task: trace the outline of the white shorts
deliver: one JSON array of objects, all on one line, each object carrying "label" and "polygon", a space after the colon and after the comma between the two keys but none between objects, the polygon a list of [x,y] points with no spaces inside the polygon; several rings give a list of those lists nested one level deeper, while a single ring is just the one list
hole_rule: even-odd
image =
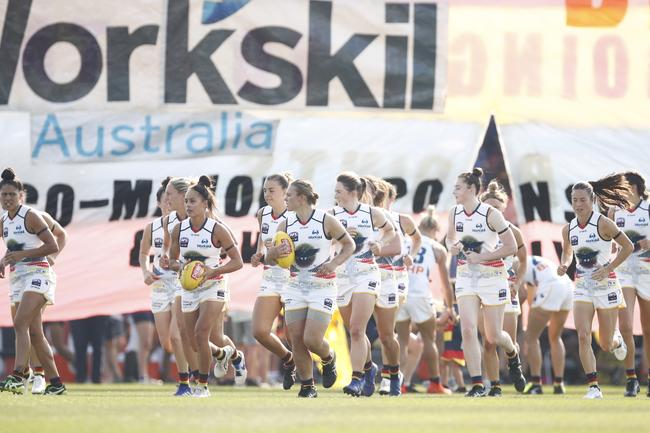
[{"label": "white shorts", "polygon": [[289,280],[289,271],[279,267],[270,267],[263,270],[261,285],[256,297],[261,297],[274,296],[281,297]]},{"label": "white shorts", "polygon": [[499,277],[483,278],[473,282],[471,278],[459,277],[456,281],[455,290],[456,298],[467,296],[478,296],[483,306],[495,306],[510,303],[510,293],[508,281],[505,277]]},{"label": "white shorts", "polygon": [[620,284],[619,285],[618,279],[611,278],[613,279],[608,279],[608,290],[591,290],[586,288],[584,284],[576,283],[573,299],[574,302],[587,302],[593,304],[595,309],[625,308],[625,303]]},{"label": "white shorts", "polygon": [[635,289],[638,296],[647,301],[650,301],[650,274],[641,274],[637,273],[633,274],[625,273],[618,270],[617,269],[616,274],[620,283],[621,287],[631,287]]},{"label": "white shorts", "polygon": [[181,298],[182,302],[181,307],[182,312],[191,312],[196,311],[201,303],[209,301],[225,302],[229,302],[229,292],[226,280],[224,278],[219,280],[210,280],[198,288],[192,291],[183,290]]},{"label": "white shorts", "polygon": [[392,270],[384,269],[380,269],[380,273],[381,279],[379,291],[376,302],[376,306],[384,309],[396,308],[399,306],[398,302],[399,298],[397,282],[395,274]]},{"label": "white shorts", "polygon": [[295,281],[290,281],[285,290],[283,297],[285,311],[289,311],[303,309],[316,310],[331,316],[336,308],[337,288],[336,279],[331,279],[322,279],[322,281],[303,282]]},{"label": "white shorts", "polygon": [[362,272],[349,274],[345,273],[337,274],[337,284],[338,288],[337,303],[338,307],[350,305],[353,294],[360,293],[364,293],[376,296],[380,293],[381,283],[381,277],[378,267],[374,266]]},{"label": "white shorts", "polygon": [[550,284],[543,284],[538,286],[535,296],[532,302],[531,308],[540,308],[547,311],[557,312],[570,310],[573,302],[573,284],[570,282],[555,282]]},{"label": "white shorts", "polygon": [[154,282],[151,286],[151,310],[153,314],[169,311],[174,300],[175,294],[177,289],[176,284],[177,279],[161,279]]},{"label": "white shorts", "polygon": [[46,305],[54,305],[56,285],[56,275],[53,269],[49,268],[35,270],[18,274],[14,272],[10,274],[10,303],[15,304],[20,303],[25,292],[34,292],[42,294],[46,300]]},{"label": "white shorts", "polygon": [[434,300],[432,296],[424,297],[419,297],[409,296],[406,300],[399,308],[397,316],[397,322],[405,321],[409,320],[416,324],[428,321],[436,317],[434,305]]}]

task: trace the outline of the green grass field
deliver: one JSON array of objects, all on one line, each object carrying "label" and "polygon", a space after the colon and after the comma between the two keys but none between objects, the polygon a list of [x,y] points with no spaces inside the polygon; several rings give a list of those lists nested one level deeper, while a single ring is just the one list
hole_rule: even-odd
[{"label": "green grass field", "polygon": [[173,386],[113,385],[70,385],[67,396],[16,396],[0,392],[0,433],[38,432],[43,433],[62,433],[83,432],[102,433],[221,432],[225,431],[250,432],[326,432],[361,431],[402,433],[412,432],[511,432],[515,431],[538,432],[636,432],[649,431],[650,398],[645,397],[646,388],[636,400],[622,397],[623,387],[604,387],[604,400],[582,400],[585,387],[569,387],[567,396],[533,396],[515,395],[514,390],[506,389],[503,398],[466,399],[458,394],[450,397],[411,394],[398,398],[374,396],[370,398],[353,398],[343,395],[341,391],[319,391],[319,398],[312,400],[297,399],[295,390],[234,389],[230,387],[211,387],[212,397],[207,399],[172,398]]}]

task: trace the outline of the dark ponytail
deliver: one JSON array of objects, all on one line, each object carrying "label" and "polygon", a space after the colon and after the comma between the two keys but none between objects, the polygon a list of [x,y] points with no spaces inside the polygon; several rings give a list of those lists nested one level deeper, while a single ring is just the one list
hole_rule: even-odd
[{"label": "dark ponytail", "polygon": [[579,182],[573,185],[572,191],[580,190],[584,190],[591,194],[592,198],[597,198],[602,211],[608,207],[629,208],[633,206],[629,201],[628,196],[631,192],[630,185],[623,174],[612,174],[595,181],[584,182]]},{"label": "dark ponytail", "polygon": [[162,196],[165,192],[167,186],[172,178],[171,176],[167,176],[166,178],[161,181],[161,185],[157,191],[156,195],[158,203],[159,202],[160,202],[162,198]]},{"label": "dark ponytail", "polygon": [[366,191],[367,184],[365,179],[359,176],[353,172],[344,172],[339,175],[336,180],[343,185],[348,192],[356,192],[358,201],[365,201],[364,198]]}]

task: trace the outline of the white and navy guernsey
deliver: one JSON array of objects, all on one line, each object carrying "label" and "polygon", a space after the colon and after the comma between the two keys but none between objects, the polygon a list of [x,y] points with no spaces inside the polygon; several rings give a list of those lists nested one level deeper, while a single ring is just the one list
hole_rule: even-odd
[{"label": "white and navy guernsey", "polygon": [[165,253],[164,246],[164,236],[163,217],[159,217],[151,222],[151,248],[154,256],[153,267],[153,274],[163,279],[169,279],[177,277],[177,273],[174,271],[163,269],[159,265],[161,256]]},{"label": "white and navy guernsey", "polygon": [[524,278],[526,282],[533,284],[537,286],[550,284],[556,282],[560,282],[564,281],[570,284],[570,279],[566,274],[561,277],[557,275],[557,266],[553,262],[546,258],[538,256],[534,256],[528,256],[527,263],[526,273]]},{"label": "white and navy guernsey", "polygon": [[331,239],[326,235],[325,222],[326,213],[315,208],[308,220],[304,222],[299,220],[298,216],[294,212],[287,217],[287,226],[286,231],[293,242],[295,251],[295,262],[290,269],[290,274],[292,281],[303,282],[314,282],[320,279],[332,279],[336,277],[335,273],[323,275],[317,274],[321,265],[329,261],[331,249]]},{"label": "white and navy guernsey", "polygon": [[422,241],[420,249],[415,255],[413,259],[413,265],[409,270],[409,297],[427,297],[431,296],[431,292],[429,288],[429,283],[432,273],[436,266],[436,260],[434,246],[434,241],[426,236],[422,236]]},{"label": "white and navy guernsey", "polygon": [[[13,218],[9,218],[9,213],[5,212],[2,217],[3,229],[3,236],[7,250],[11,252],[24,251],[38,248],[44,244],[38,236],[41,233],[33,233],[28,231],[26,224],[26,217],[29,212],[35,212],[29,207],[21,205]],[[35,258],[26,258],[10,267],[10,271],[18,274],[27,273],[37,270],[49,269],[50,265],[46,257],[39,257]],[[42,231],[48,230],[45,227]]]},{"label": "white and navy guernsey", "polygon": [[[216,220],[209,218],[206,219],[201,227],[195,228],[191,226],[190,217],[180,222],[180,228],[178,241],[180,248],[180,255],[185,263],[196,260],[200,261],[210,268],[217,268],[221,263],[221,246],[213,245],[212,235],[218,223]],[[222,275],[217,275],[210,280],[220,280],[225,277]]]},{"label": "white and navy guernsey", "polygon": [[[260,233],[262,242],[265,243],[269,241],[273,241],[278,229],[279,225],[287,220],[287,215],[291,213],[285,209],[281,214],[277,216],[273,215],[273,208],[267,205],[261,209]],[[276,265],[264,265],[264,269],[276,269],[284,271],[284,269]]]},{"label": "white and navy guernsey", "polygon": [[507,231],[509,227],[504,228],[499,234],[488,224],[488,217],[493,208],[485,203],[480,203],[471,213],[467,213],[462,205],[457,205],[454,210],[454,218],[453,223],[457,238],[463,246],[462,250],[457,257],[457,278],[486,278],[506,276],[504,263],[501,259],[483,262],[476,265],[470,265],[466,259],[465,252],[488,253],[498,249],[499,241],[499,235]]},{"label": "white and navy guernsey", "polygon": [[178,215],[176,211],[171,211],[168,215],[168,220],[167,229],[170,236],[176,226],[176,225],[180,224],[181,220],[178,217]]},{"label": "white and navy guernsey", "polygon": [[625,233],[632,242],[634,246],[634,251],[617,269],[619,273],[628,275],[643,274],[650,274],[650,250],[642,250],[639,244],[639,241],[650,238],[650,208],[648,200],[642,200],[632,209],[628,209],[616,210],[614,218],[615,222],[618,228]]},{"label": "white and navy guernsey", "polygon": [[601,235],[598,228],[598,222],[602,216],[600,213],[592,212],[586,224],[582,227],[578,222],[577,217],[570,222],[568,235],[570,243],[573,249],[576,260],[576,272],[575,277],[576,285],[581,285],[588,289],[595,290],[608,290],[608,279],[616,279],[616,273],[610,272],[608,278],[598,281],[592,279],[591,276],[593,272],[609,264],[612,256],[612,240],[605,240]]},{"label": "white and navy guernsey", "polygon": [[[375,258],[369,246],[369,242],[373,241],[378,237],[374,227],[370,205],[364,204],[359,204],[355,210],[351,212],[340,206],[336,206],[332,211],[333,216],[340,221],[346,229],[353,228],[356,232],[352,237],[355,243],[355,250],[353,254],[342,267],[342,273],[354,272],[354,270],[359,270],[359,264],[362,268],[365,264],[369,267],[376,264]],[[342,247],[338,243],[336,246],[336,253],[338,254]],[[354,263],[358,266],[349,267]]]}]

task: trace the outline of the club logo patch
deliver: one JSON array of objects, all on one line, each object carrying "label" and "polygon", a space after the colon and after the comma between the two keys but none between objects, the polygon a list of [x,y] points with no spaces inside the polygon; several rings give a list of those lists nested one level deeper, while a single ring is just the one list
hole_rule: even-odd
[{"label": "club logo patch", "polygon": [[624,227],[625,225],[625,219],[623,218],[617,218],[616,221],[616,225],[619,227]]},{"label": "club logo patch", "polygon": [[571,236],[570,241],[570,242],[572,246],[577,246],[578,244],[578,236]]},{"label": "club logo patch", "polygon": [[184,237],[180,239],[179,244],[181,248],[185,248],[188,247],[189,243],[189,238],[185,237]]},{"label": "club logo patch", "polygon": [[261,232],[264,234],[268,234],[269,230],[269,226],[268,223],[263,223],[261,227]]},{"label": "club logo patch", "polygon": [[457,222],[456,225],[456,231],[459,232],[463,232],[463,227],[464,227],[462,222]]}]

